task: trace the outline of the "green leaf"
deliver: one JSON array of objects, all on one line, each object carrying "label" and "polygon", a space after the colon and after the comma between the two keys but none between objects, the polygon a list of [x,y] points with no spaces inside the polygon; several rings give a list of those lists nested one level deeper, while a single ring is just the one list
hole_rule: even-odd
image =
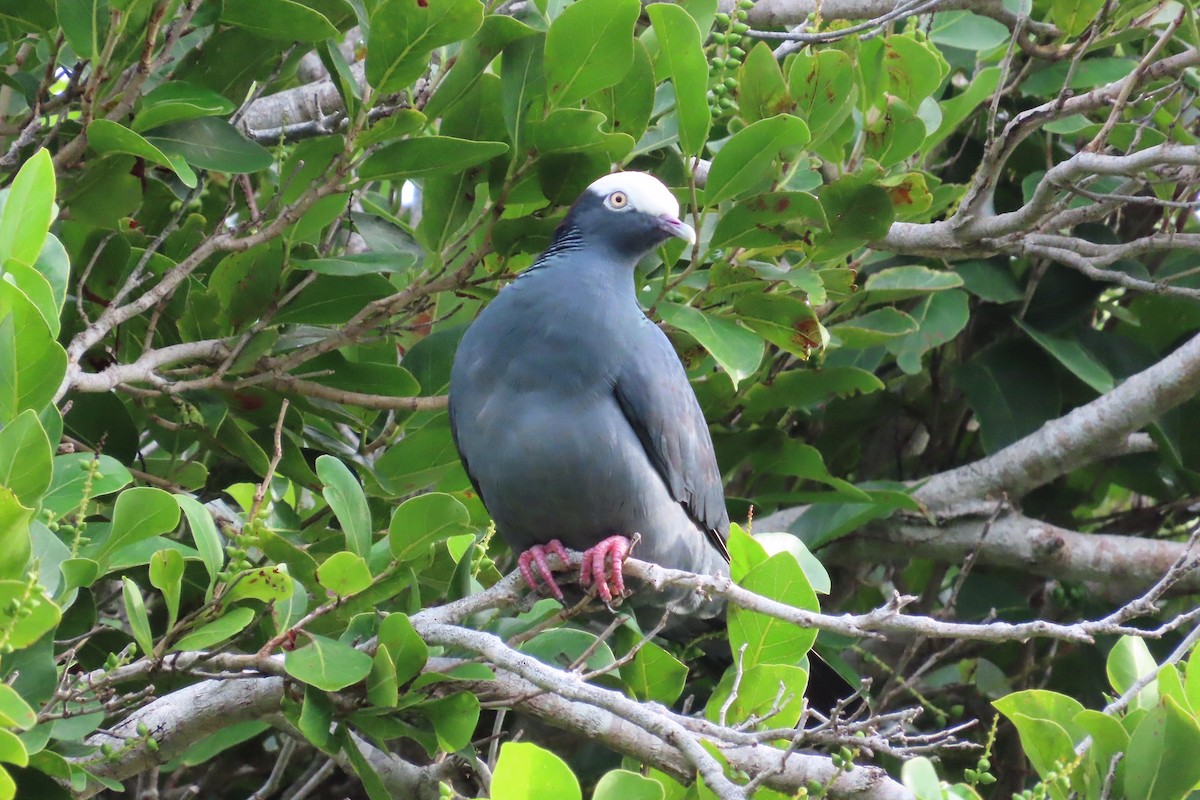
[{"label": "green leaf", "polygon": [[394,668],[395,678],[399,685],[404,685],[418,675],[424,667],[428,657],[428,649],[425,643],[416,632],[407,616],[401,613],[390,613],[380,623],[378,633],[379,648],[387,650]]},{"label": "green leaf", "polygon": [[631,661],[620,667],[620,673],[623,681],[638,700],[656,702],[669,706],[677,700],[683,691],[688,673],[688,667],[660,646],[652,642],[646,642]]},{"label": "green leaf", "polygon": [[333,716],[333,704],[325,693],[311,686],[305,686],[300,713],[296,721],[296,727],[310,743],[323,750],[328,748],[331,735],[330,729]]},{"label": "green leaf", "polygon": [[1014,318],[1013,322],[1052,357],[1078,378],[1100,394],[1108,393],[1115,385],[1115,379],[1108,369],[1087,350],[1078,339],[1043,333],[1028,325],[1020,319]]},{"label": "green leaf", "polygon": [[1068,36],[1077,36],[1096,20],[1097,16],[1104,5],[1104,0],[1053,0],[1051,7],[1051,18],[1054,24]]},{"label": "green leaf", "polygon": [[706,142],[711,122],[711,114],[707,99],[708,65],[703,49],[700,31],[694,19],[682,7],[666,3],[653,3],[645,8],[658,39],[660,50],[659,59],[674,88],[680,146],[685,155],[698,156]]},{"label": "green leaf", "polygon": [[254,609],[247,607],[233,608],[217,619],[200,627],[177,640],[170,648],[175,651],[203,650],[230,639],[246,628],[253,620],[256,614]]},{"label": "green leaf", "polygon": [[210,577],[210,587],[216,580],[224,565],[224,552],[221,538],[211,515],[207,508],[193,498],[183,495],[174,495],[174,500],[186,516],[193,540]]},{"label": "green leaf", "polygon": [[[46,319],[52,335],[57,335],[59,329],[58,318],[65,304],[71,272],[70,260],[65,248],[58,238],[52,234],[48,234],[34,267],[50,286],[53,305],[39,308],[44,318],[51,315],[54,320]],[[14,266],[16,262],[10,262],[9,267]]]},{"label": "green leaf", "polygon": [[[816,637],[816,631],[800,628],[793,624],[759,613],[740,608],[730,608],[728,615],[728,627],[731,646],[736,658],[742,644],[747,644],[743,663],[746,668],[759,664],[777,664],[796,665],[811,647]],[[748,590],[785,604],[812,611],[819,611],[819,605],[816,595],[796,560],[790,554],[782,553],[770,557],[763,563],[750,571],[739,583]]]},{"label": "green leaf", "polygon": [[386,708],[394,708],[398,704],[399,696],[399,684],[397,678],[396,668],[387,649],[379,647],[373,657],[372,668],[367,680],[367,695],[372,704]]},{"label": "green leaf", "polygon": [[284,665],[286,672],[297,680],[325,691],[338,691],[366,678],[372,668],[372,660],[370,656],[339,641],[305,632],[310,642],[303,647],[285,653]]},{"label": "green leaf", "polygon": [[215,117],[202,117],[169,124],[158,128],[144,139],[169,156],[178,156],[194,167],[238,174],[256,172],[272,165],[274,159],[270,152],[261,146],[242,137],[235,128],[226,121]]},{"label": "green leaf", "polygon": [[35,268],[10,260],[5,266],[6,278],[16,286],[35,307],[53,337],[58,335],[60,327],[59,313],[60,309],[54,289],[46,278]]},{"label": "green leaf", "polygon": [[453,752],[461,750],[471,742],[479,720],[480,706],[479,698],[468,692],[459,692],[446,697],[424,703],[420,708],[432,723],[440,746],[444,751]]},{"label": "green leaf", "polygon": [[748,389],[745,397],[747,413],[760,414],[775,408],[807,408],[834,398],[842,398],[875,392],[884,388],[883,382],[871,372],[855,367],[842,367],[838,366],[815,369],[795,369],[784,372],[777,376],[769,383],[758,383]]},{"label": "green leaf", "polygon": [[544,53],[544,70],[551,106],[571,106],[590,94],[615,84],[625,76],[633,61],[633,31],[642,6],[637,0],[575,0],[553,21],[547,34]]},{"label": "green leaf", "polygon": [[846,53],[830,48],[823,48],[813,52],[799,52],[793,59],[788,77],[788,90],[795,103],[795,113],[807,122],[813,144],[822,142],[837,130],[849,115],[857,101],[858,91],[853,64]]},{"label": "green leaf", "polygon": [[1200,780],[1200,760],[1195,755],[1200,752],[1200,729],[1193,715],[1183,710],[1173,698],[1166,697],[1161,705],[1152,708],[1133,731],[1125,757],[1124,792],[1132,800],[1171,800],[1187,797]]},{"label": "green leaf", "polygon": [[316,461],[316,471],[324,486],[322,492],[342,527],[349,551],[364,558],[370,551],[372,535],[371,516],[361,485],[347,466],[335,457],[323,454]]},{"label": "green leaf", "polygon": [[591,800],[664,800],[665,794],[663,786],[657,781],[632,771],[621,769],[614,769],[604,774],[597,783]]},{"label": "green leaf", "polygon": [[26,580],[0,580],[0,638],[14,649],[27,648],[59,624],[61,617],[61,610],[50,598],[46,597],[39,585],[30,590]]},{"label": "green leaf", "polygon": [[106,119],[98,119],[90,123],[87,130],[88,143],[98,154],[123,153],[132,155],[176,172],[182,182],[189,188],[194,188],[197,184],[197,177],[193,171],[177,159],[173,161],[149,141],[128,128]]},{"label": "green leaf", "polygon": [[1038,348],[1024,341],[1008,341],[989,347],[954,371],[954,378],[966,395],[979,423],[981,440],[987,453],[992,453],[1034,431],[1047,421],[1058,416],[1061,410],[1061,398],[1054,377],[1055,368]]},{"label": "green leaf", "polygon": [[295,266],[321,274],[348,277],[372,274],[384,274],[401,271],[416,264],[415,258],[408,264],[395,253],[389,252],[371,252],[371,253],[339,255],[313,259],[296,259],[292,262]]},{"label": "green leaf", "polygon": [[921,359],[924,354],[954,339],[966,326],[969,319],[968,296],[965,291],[952,290],[929,295],[910,312],[919,325],[919,330],[901,338],[891,339],[884,344],[896,357],[898,366],[907,374],[914,375],[921,372]]},{"label": "green leaf", "polygon": [[54,457],[54,472],[46,497],[42,498],[42,509],[54,512],[55,516],[62,517],[77,509],[83,502],[91,462],[96,461],[95,473],[91,475],[91,485],[88,492],[90,498],[101,498],[129,485],[133,481],[133,477],[123,464],[111,456],[104,456],[86,452],[76,452]]},{"label": "green leaf", "polygon": [[[1106,671],[1110,684],[1118,695],[1125,694],[1141,677],[1158,671],[1157,663],[1149,651],[1144,639],[1127,635],[1120,638],[1109,653],[1106,663]],[[1152,681],[1138,693],[1133,704],[1133,708],[1152,708],[1158,704],[1159,700],[1157,685]]]},{"label": "green leaf", "polygon": [[394,558],[400,562],[414,561],[424,557],[432,544],[456,534],[464,532],[470,528],[470,516],[466,508],[457,498],[445,493],[432,492],[407,499],[394,511],[389,529],[389,545]]},{"label": "green leaf", "polygon": [[[770,192],[752,196],[725,210],[718,220],[710,242],[713,248],[743,247],[758,250],[795,250],[799,241],[811,241],[815,232],[826,227],[824,211],[816,197],[806,192]],[[815,297],[813,302],[824,302]]]},{"label": "green leaf", "polygon": [[403,90],[424,73],[429,65],[429,54],[437,47],[466,39],[479,29],[483,20],[483,5],[477,0],[425,0],[419,3],[412,0],[384,0],[375,6],[370,18],[370,35],[368,40],[366,70],[367,79],[381,97]]},{"label": "green leaf", "polygon": [[52,400],[66,372],[67,359],[65,350],[55,341],[37,308],[17,287],[0,280],[0,424],[7,424],[26,408],[39,412]]},{"label": "green leaf", "polygon": [[[724,711],[726,724],[745,722],[753,716],[761,720],[762,725],[775,728],[793,728],[799,719],[803,706],[804,693],[808,683],[808,671],[798,666],[782,664],[758,664],[744,669],[736,696]],[[705,715],[710,721],[719,722],[725,703],[729,700],[736,671],[730,667],[714,690],[705,708]]]},{"label": "green leaf", "polygon": [[552,112],[545,120],[531,126],[534,145],[540,153],[548,154],[569,153],[586,153],[602,155],[607,161],[620,161],[631,151],[635,143],[632,137],[623,133],[609,133],[604,130],[609,120],[598,111],[579,109],[559,109]]},{"label": "green leaf", "polygon": [[22,730],[26,730],[33,727],[37,721],[37,714],[15,690],[7,684],[0,684],[0,724]]},{"label": "green leaf", "polygon": [[362,753],[354,740],[350,729],[339,723],[337,735],[341,742],[341,750],[346,753],[356,775],[366,791],[369,800],[393,800],[393,797],[371,764]]},{"label": "green leaf", "polygon": [[997,20],[975,14],[968,11],[944,11],[936,14],[929,32],[930,40],[937,44],[974,51],[987,50],[997,47],[1009,41],[1011,34],[1008,28]]},{"label": "green leaf", "polygon": [[734,303],[734,309],[742,322],[768,341],[785,351],[806,359],[816,350],[823,349],[828,337],[809,302],[791,295],[771,293],[767,294],[747,294],[737,298]]},{"label": "green leaf", "polygon": [[[22,768],[29,764],[29,755],[21,739],[15,733],[0,727],[0,762],[11,763]],[[11,800],[13,794],[7,794],[7,800]],[[0,772],[4,772],[4,768],[0,767]],[[0,794],[4,787],[0,786]]]},{"label": "green leaf", "polygon": [[286,563],[276,566],[252,568],[241,572],[234,576],[230,582],[232,586],[220,599],[227,605],[246,599],[260,600],[268,603],[292,598],[294,582],[288,571]]},{"label": "green leaf", "polygon": [[130,127],[139,133],[167,124],[205,116],[227,116],[236,110],[236,105],[222,95],[209,89],[182,81],[169,81],[154,88],[143,97],[141,109],[135,116]]},{"label": "green leaf", "polygon": [[988,261],[975,260],[962,262],[954,266],[954,271],[962,277],[965,290],[989,303],[1003,304],[1015,302],[1022,299],[1024,295],[1007,264],[998,264]]},{"label": "green leaf", "polygon": [[0,214],[0,269],[10,259],[29,266],[35,264],[42,249],[53,217],[56,188],[54,168],[48,151],[40,148],[21,168],[5,195],[3,210]]},{"label": "green leaf", "polygon": [[727,542],[727,547],[731,555],[730,576],[735,582],[739,582],[755,568],[766,562],[768,555],[762,543],[748,533],[738,523],[731,523],[730,532]]},{"label": "green leaf", "polygon": [[537,31],[524,23],[510,16],[493,14],[485,17],[479,30],[461,46],[457,60],[447,75],[441,80],[434,95],[426,105],[424,111],[429,118],[440,118],[445,111],[467,96],[480,79],[486,68],[507,45],[519,39],[534,35]]},{"label": "green leaf", "polygon": [[738,77],[738,111],[743,118],[752,123],[790,110],[791,102],[782,70],[770,47],[766,42],[759,41],[748,53],[739,68]]},{"label": "green leaf", "polygon": [[889,231],[895,216],[894,208],[888,192],[879,186],[863,184],[859,180],[842,178],[820,189],[819,197],[828,223],[828,230],[815,235],[811,258],[815,262],[829,261],[842,257],[872,241],[883,238]]},{"label": "green leaf", "polygon": [[944,796],[940,780],[933,764],[929,759],[923,756],[906,759],[901,768],[901,780],[905,788],[909,790],[917,800],[941,800]]},{"label": "green leaf", "polygon": [[170,549],[164,549],[156,552],[149,562],[149,582],[162,593],[168,610],[168,629],[174,626],[178,616],[184,568],[184,559],[178,551]]},{"label": "green leaf", "polygon": [[107,0],[55,0],[56,13],[64,34],[77,58],[81,60],[93,60],[100,56],[103,47],[108,25],[109,13]]},{"label": "green leaf", "polygon": [[599,111],[604,114],[608,121],[606,130],[622,133],[638,140],[645,132],[653,111],[655,90],[653,66],[646,48],[640,39],[633,39],[633,64],[618,83],[585,99],[585,107]]},{"label": "green leaf", "polygon": [[162,490],[149,487],[135,487],[126,490],[119,495],[114,506],[111,531],[108,537],[91,556],[99,560],[121,547],[172,531],[179,524],[180,508],[173,496]]},{"label": "green leaf", "polygon": [[148,657],[153,655],[153,640],[148,617],[141,591],[137,585],[127,577],[122,577],[123,587],[122,591],[124,606],[133,636],[143,654]]},{"label": "green leaf", "polygon": [[938,49],[910,34],[897,34],[885,37],[883,63],[889,79],[889,90],[907,104],[909,108],[917,108],[924,99],[931,96],[951,69]]},{"label": "green leaf", "polygon": [[33,509],[23,506],[16,496],[10,489],[0,486],[0,549],[4,556],[0,561],[0,578],[4,579],[24,577],[28,574],[26,570],[33,550],[31,524],[35,513]]},{"label": "green leaf", "polygon": [[0,486],[7,488],[28,508],[37,508],[43,495],[50,485],[53,473],[51,445],[36,413],[28,408],[0,431]]},{"label": "green leaf", "polygon": [[730,320],[702,312],[692,307],[663,302],[658,308],[663,320],[672,326],[687,332],[709,351],[730,377],[735,387],[759,368],[764,352],[764,346],[761,337]]},{"label": "green leaf", "polygon": [[874,303],[894,302],[930,292],[943,291],[963,286],[964,282],[961,276],[955,273],[942,270],[935,270],[919,265],[908,265],[885,269],[871,275],[862,288],[868,296],[865,302]]},{"label": "green leaf", "polygon": [[1015,714],[1022,714],[1031,719],[1054,721],[1073,740],[1081,740],[1085,734],[1074,721],[1085,708],[1078,700],[1056,692],[1045,690],[1025,690],[1010,694],[993,702],[994,706],[1002,713],[1010,717]]},{"label": "green leaf", "polygon": [[266,38],[288,41],[319,41],[338,35],[338,31],[325,16],[306,6],[292,0],[238,0],[223,4],[220,22],[246,29]]},{"label": "green leaf", "polygon": [[358,171],[359,178],[363,180],[387,179],[392,180],[421,178],[425,176],[457,172],[490,160],[508,151],[508,145],[502,142],[490,141],[474,141],[443,136],[424,136],[393,143],[382,148],[367,158]]},{"label": "green leaf", "polygon": [[491,800],[545,800],[550,797],[559,800],[581,800],[582,796],[578,781],[568,765],[558,756],[531,743],[517,742],[505,742],[500,749],[500,753],[493,775]]},{"label": "green leaf", "polygon": [[358,593],[371,585],[371,574],[363,557],[352,552],[343,551],[334,554],[324,561],[317,571],[317,576],[319,584],[340,598]]},{"label": "green leaf", "polygon": [[809,140],[808,126],[800,118],[783,114],[758,121],[737,132],[724,144],[713,159],[705,186],[705,205],[712,206],[726,199],[742,197],[754,189],[770,184],[773,177],[772,164],[777,158],[786,161],[793,159]]},{"label": "green leaf", "polygon": [[963,122],[969,116],[992,95],[999,83],[1001,70],[997,67],[987,67],[977,72],[967,87],[959,94],[940,103],[941,121],[936,130],[930,133],[922,146],[922,151],[927,153],[957,130]]},{"label": "green leaf", "polygon": [[910,316],[894,308],[884,307],[862,314],[847,321],[829,327],[831,335],[841,340],[842,345],[849,348],[863,348],[884,343],[891,339],[913,333],[919,330],[919,323]]}]

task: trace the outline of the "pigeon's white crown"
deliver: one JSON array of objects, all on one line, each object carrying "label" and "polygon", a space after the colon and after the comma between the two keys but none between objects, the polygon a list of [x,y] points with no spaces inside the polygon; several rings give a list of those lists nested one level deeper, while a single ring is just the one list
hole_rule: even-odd
[{"label": "pigeon's white crown", "polygon": [[657,217],[669,217],[676,220],[679,216],[679,204],[668,188],[654,176],[643,172],[630,171],[609,174],[598,179],[588,187],[588,191],[604,197],[615,191],[623,191],[628,199],[629,206],[643,213]]}]

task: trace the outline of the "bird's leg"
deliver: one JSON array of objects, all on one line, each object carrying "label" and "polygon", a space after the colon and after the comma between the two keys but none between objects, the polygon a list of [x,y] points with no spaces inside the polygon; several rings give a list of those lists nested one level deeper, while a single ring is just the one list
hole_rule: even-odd
[{"label": "bird's leg", "polygon": [[[584,588],[595,582],[597,594],[607,605],[615,597],[625,596],[625,587],[623,577],[623,564],[633,546],[629,538],[616,535],[608,537],[584,552],[581,566],[580,583]],[[607,573],[605,563],[607,557],[611,562],[611,573]]]},{"label": "bird's leg", "polygon": [[569,562],[569,557],[563,544],[556,538],[543,545],[534,545],[521,554],[518,559],[518,566],[524,580],[531,590],[538,591],[538,583],[531,567],[531,563],[536,566],[538,574],[554,597],[561,602],[565,603],[564,595],[554,579],[553,572],[547,560],[547,553],[553,554],[559,559],[562,570]]}]

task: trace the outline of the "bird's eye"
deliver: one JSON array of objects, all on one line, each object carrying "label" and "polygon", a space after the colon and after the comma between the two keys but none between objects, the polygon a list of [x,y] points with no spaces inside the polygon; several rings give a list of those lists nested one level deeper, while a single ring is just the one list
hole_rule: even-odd
[{"label": "bird's eye", "polygon": [[628,197],[623,191],[615,191],[608,196],[607,203],[610,208],[619,210],[625,208],[628,203]]}]

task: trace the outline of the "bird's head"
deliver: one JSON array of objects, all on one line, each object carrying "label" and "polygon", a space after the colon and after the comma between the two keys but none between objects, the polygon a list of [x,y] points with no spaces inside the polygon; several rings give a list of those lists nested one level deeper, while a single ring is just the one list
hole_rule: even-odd
[{"label": "bird's head", "polygon": [[669,190],[656,178],[646,173],[630,171],[610,174],[600,178],[591,184],[574,204],[565,221],[564,227],[573,228],[589,242],[608,245],[614,251],[637,259],[671,238],[682,239],[690,244],[696,242],[695,230],[679,219],[679,204]]}]

